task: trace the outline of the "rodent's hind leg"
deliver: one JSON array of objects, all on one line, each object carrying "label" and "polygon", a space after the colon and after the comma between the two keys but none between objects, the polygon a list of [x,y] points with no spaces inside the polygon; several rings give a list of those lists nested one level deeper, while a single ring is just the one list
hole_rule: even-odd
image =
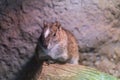
[{"label": "rodent's hind leg", "polygon": [[73,64],[79,64],[79,58],[71,58],[68,62],[68,63]]}]

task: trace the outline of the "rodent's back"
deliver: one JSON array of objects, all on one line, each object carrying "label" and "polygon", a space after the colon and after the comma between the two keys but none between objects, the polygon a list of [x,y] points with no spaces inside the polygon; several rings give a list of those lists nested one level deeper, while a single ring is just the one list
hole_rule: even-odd
[{"label": "rodent's back", "polygon": [[63,30],[64,30],[66,34],[68,39],[66,40],[68,40],[67,43],[68,54],[71,58],[78,59],[79,59],[80,55],[79,56],[79,51],[77,41],[74,35],[69,31],[63,28]]}]

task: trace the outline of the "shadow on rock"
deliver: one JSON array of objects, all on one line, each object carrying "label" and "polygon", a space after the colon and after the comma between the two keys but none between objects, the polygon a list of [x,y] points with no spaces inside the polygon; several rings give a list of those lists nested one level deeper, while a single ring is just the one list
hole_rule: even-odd
[{"label": "shadow on rock", "polygon": [[36,80],[37,79],[37,75],[41,73],[43,61],[39,61],[39,63],[36,59],[34,55],[29,61],[22,69],[17,75],[18,76],[14,79],[17,80]]}]

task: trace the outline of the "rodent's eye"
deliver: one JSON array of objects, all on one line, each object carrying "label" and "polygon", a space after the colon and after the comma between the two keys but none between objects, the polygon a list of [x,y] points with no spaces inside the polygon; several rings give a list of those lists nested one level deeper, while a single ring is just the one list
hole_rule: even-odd
[{"label": "rodent's eye", "polygon": [[56,36],[56,33],[53,33],[53,36]]}]

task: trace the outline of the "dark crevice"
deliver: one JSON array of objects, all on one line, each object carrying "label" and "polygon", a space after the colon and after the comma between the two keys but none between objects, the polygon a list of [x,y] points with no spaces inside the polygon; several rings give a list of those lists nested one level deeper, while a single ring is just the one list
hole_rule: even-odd
[{"label": "dark crevice", "polygon": [[96,48],[92,47],[90,47],[83,49],[79,49],[79,52],[84,53],[88,53],[92,52],[95,53],[96,52]]}]

